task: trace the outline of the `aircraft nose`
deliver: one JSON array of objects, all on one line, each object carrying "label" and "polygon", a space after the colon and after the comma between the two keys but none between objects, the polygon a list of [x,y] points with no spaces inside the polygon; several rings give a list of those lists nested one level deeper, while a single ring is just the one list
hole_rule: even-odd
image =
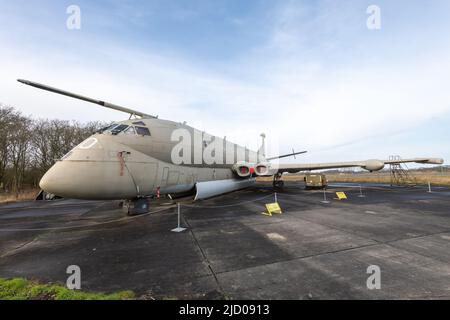
[{"label": "aircraft nose", "polygon": [[120,164],[116,162],[82,161],[59,161],[51,168],[50,168],[40,181],[39,185],[44,191],[64,198],[92,200],[123,199],[136,197],[136,190],[131,177],[125,169],[122,176],[120,170]]},{"label": "aircraft nose", "polygon": [[47,192],[49,192],[46,190],[49,190],[49,180],[47,176],[48,172],[41,178],[41,179],[39,183],[39,187],[43,190]]},{"label": "aircraft nose", "polygon": [[58,161],[44,174],[39,183],[40,188],[46,192],[65,198],[88,198],[91,196],[88,190],[94,186],[98,188],[102,189],[102,177],[95,178],[95,175],[99,173],[99,165],[104,158],[104,151],[103,146],[98,137],[91,136],[78,146],[65,155],[62,159]]},{"label": "aircraft nose", "polygon": [[79,199],[94,199],[96,194],[104,192],[105,184],[102,177],[96,177],[94,172],[99,170],[95,163],[78,164],[77,162],[67,161],[59,161],[45,173],[39,184],[44,191],[64,198]]},{"label": "aircraft nose", "polygon": [[64,182],[63,171],[57,163],[44,174],[39,183],[40,188],[46,192],[60,196],[64,193],[63,182]]},{"label": "aircraft nose", "polygon": [[[124,150],[124,146],[109,141],[101,140],[105,137],[97,136],[92,136],[75,148],[64,157],[53,165],[45,174],[42,178],[39,184],[42,189],[47,192],[64,198],[89,200],[130,199],[136,197],[139,191],[129,170],[124,170],[125,164],[119,161],[117,155],[119,151]],[[106,144],[109,148],[104,148]]]}]

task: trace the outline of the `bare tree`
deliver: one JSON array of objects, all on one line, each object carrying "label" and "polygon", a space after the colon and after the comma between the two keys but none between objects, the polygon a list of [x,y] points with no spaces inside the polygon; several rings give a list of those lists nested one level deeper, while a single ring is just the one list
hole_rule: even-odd
[{"label": "bare tree", "polygon": [[74,121],[40,119],[42,120],[36,120],[33,126],[33,136],[32,140],[33,148],[32,150],[33,154],[34,167],[42,174],[52,166],[55,160],[59,159],[101,127],[103,125],[98,122],[91,122],[84,125]]},{"label": "bare tree", "polygon": [[11,168],[11,184],[12,192],[17,193],[22,189],[26,169],[30,162],[30,154],[29,152],[31,144],[31,119],[23,116],[17,111],[13,119],[14,122],[7,134],[7,150]]},{"label": "bare tree", "polygon": [[43,174],[54,164],[55,160],[59,159],[76,146],[104,125],[104,123],[98,122],[91,122],[84,124],[74,121],[39,119],[41,120],[35,120],[29,117],[24,116],[14,108],[0,104],[0,188],[7,190],[9,189],[16,193],[20,192],[24,186],[29,186],[36,187]]},{"label": "bare tree", "polygon": [[6,188],[6,183],[5,179],[6,175],[6,170],[9,164],[9,155],[8,140],[10,133],[12,127],[14,122],[13,119],[15,115],[15,110],[11,107],[0,104],[0,183],[2,188]]}]

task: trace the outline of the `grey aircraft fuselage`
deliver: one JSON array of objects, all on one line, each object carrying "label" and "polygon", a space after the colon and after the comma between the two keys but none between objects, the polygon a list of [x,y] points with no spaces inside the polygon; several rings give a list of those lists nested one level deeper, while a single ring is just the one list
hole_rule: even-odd
[{"label": "grey aircraft fuselage", "polygon": [[[96,133],[84,141],[55,163],[53,167],[44,175],[40,182],[40,187],[47,192],[63,197],[81,199],[134,199],[159,193],[163,194],[182,193],[192,191],[198,182],[234,179],[238,178],[233,170],[233,164],[241,160],[254,159],[265,160],[262,155],[221,138],[206,134],[185,124],[154,118],[143,118],[116,122],[115,125],[122,125],[127,128],[114,135],[110,130]],[[208,137],[208,140],[219,142],[228,150],[233,150],[231,154],[232,160],[226,159],[227,155],[223,151],[223,158],[213,163],[205,163],[203,157],[200,164],[194,161],[195,147],[192,142],[191,160],[181,164],[174,164],[172,160],[172,153],[175,146],[181,142],[173,139],[171,134],[178,129],[184,129],[192,136]],[[207,143],[202,137],[200,152],[206,151]],[[146,133],[148,128],[148,134],[138,134],[138,128]]]}]

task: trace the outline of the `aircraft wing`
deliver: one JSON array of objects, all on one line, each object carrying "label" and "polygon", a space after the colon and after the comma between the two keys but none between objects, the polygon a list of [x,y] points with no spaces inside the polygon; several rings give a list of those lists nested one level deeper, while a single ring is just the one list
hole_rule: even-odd
[{"label": "aircraft wing", "polygon": [[138,116],[144,118],[157,118],[157,117],[135,110],[120,106],[107,102],[100,100],[98,100],[87,97],[56,88],[46,85],[31,81],[22,79],[18,79],[17,81],[24,84],[40,89],[59,94],[84,101],[96,104],[101,106],[130,114],[130,116]]},{"label": "aircraft wing", "polygon": [[386,164],[409,163],[436,164],[443,164],[444,160],[439,158],[414,158],[410,159],[382,160],[371,159],[373,160],[343,162],[327,163],[297,164],[270,164],[270,171],[276,173],[284,173],[282,172],[295,173],[301,171],[317,170],[328,169],[340,168],[359,167],[365,169],[369,171],[377,171],[383,169]]}]

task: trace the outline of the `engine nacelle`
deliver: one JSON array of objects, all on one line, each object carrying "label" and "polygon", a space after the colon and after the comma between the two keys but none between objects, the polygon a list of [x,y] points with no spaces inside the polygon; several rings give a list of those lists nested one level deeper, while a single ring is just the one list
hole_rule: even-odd
[{"label": "engine nacelle", "polygon": [[252,176],[255,172],[255,165],[254,163],[250,163],[243,161],[241,162],[239,162],[234,165],[233,165],[232,169],[239,177],[243,178],[247,178]]},{"label": "engine nacelle", "polygon": [[255,167],[255,174],[259,176],[270,176],[270,167],[269,163],[258,163]]},{"label": "engine nacelle", "polygon": [[365,164],[362,168],[371,172],[374,171],[378,171],[384,168],[385,165],[383,161],[372,159],[373,160],[369,160],[365,161]]}]

